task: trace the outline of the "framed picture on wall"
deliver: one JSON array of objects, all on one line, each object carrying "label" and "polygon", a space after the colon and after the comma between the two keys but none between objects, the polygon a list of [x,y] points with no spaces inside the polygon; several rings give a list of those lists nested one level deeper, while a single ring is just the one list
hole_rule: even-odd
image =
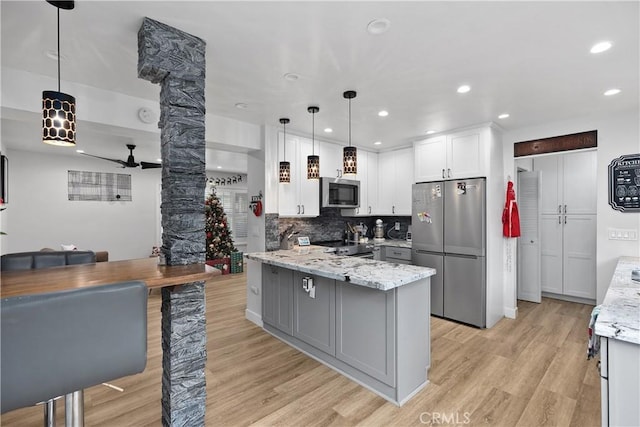
[{"label": "framed picture on wall", "polygon": [[8,203],[8,159],[5,155],[0,155],[0,197],[4,204]]}]

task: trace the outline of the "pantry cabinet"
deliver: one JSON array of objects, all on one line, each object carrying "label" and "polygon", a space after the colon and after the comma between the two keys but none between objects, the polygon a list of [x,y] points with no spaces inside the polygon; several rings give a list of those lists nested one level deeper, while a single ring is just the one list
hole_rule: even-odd
[{"label": "pantry cabinet", "polygon": [[593,150],[588,152],[566,153],[538,157],[533,160],[533,169],[540,172],[541,205],[540,211],[541,239],[541,288],[543,292],[592,300],[596,299],[596,228],[597,224],[596,207],[596,154]]},{"label": "pantry cabinet", "polygon": [[485,164],[486,150],[487,145],[485,141],[490,135],[487,128],[478,128],[434,137],[419,141],[414,143],[415,182],[423,182],[447,179],[456,179],[486,176]]},{"label": "pantry cabinet", "polygon": [[[286,160],[290,162],[291,170],[291,183],[278,183],[278,211],[281,216],[314,217],[319,215],[319,180],[307,180],[307,157],[312,154],[312,141],[309,139],[287,135],[287,142],[283,141],[283,134],[279,133],[279,153],[284,153],[284,145],[286,142]],[[315,145],[315,153],[318,154],[318,142]],[[321,157],[320,162],[321,168],[323,159]]]},{"label": "pantry cabinet", "polygon": [[411,215],[411,193],[414,180],[413,162],[414,152],[412,148],[408,148],[398,150],[380,153],[378,159],[379,163],[378,174],[378,207],[374,214],[385,215]]}]

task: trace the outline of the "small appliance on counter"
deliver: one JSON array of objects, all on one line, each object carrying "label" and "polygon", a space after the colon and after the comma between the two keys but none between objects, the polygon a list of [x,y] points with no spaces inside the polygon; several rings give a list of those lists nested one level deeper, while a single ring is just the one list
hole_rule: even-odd
[{"label": "small appliance on counter", "polygon": [[384,225],[381,219],[377,219],[374,231],[374,242],[384,242],[385,240],[385,234]]}]

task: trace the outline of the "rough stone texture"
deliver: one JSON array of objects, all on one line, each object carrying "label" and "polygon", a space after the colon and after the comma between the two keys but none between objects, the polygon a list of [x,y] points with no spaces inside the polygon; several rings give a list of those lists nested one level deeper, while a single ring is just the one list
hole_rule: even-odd
[{"label": "rough stone texture", "polygon": [[163,354],[162,411],[163,425],[180,426],[204,426],[204,405],[206,401],[205,374],[206,352],[206,331],[204,293],[205,282],[194,282],[173,288],[162,288],[162,344]]},{"label": "rough stone texture", "polygon": [[319,217],[309,218],[299,218],[283,217],[272,219],[266,216],[266,250],[279,250],[279,235],[292,225],[295,231],[299,231],[299,236],[309,236],[311,242],[343,240],[347,222],[356,225],[362,223],[368,227],[367,237],[372,238],[376,219],[382,219],[386,229],[392,227],[395,221],[400,222],[400,231],[391,230],[387,238],[404,239],[411,221],[411,216],[397,216],[389,217],[381,216],[359,217],[342,217],[339,208],[321,208]]},{"label": "rough stone texture", "polygon": [[[156,21],[145,18],[138,34],[138,77],[161,84],[160,101],[161,113],[158,125],[161,131],[162,181],[162,250],[168,265],[202,263],[206,260],[204,198],[206,181],[205,166],[205,97],[204,93],[205,63],[205,41]],[[162,342],[163,350],[162,421],[164,426],[203,426],[205,418],[206,390],[205,378],[206,344],[204,282],[195,282],[162,290]]]},{"label": "rough stone texture", "polygon": [[277,250],[280,248],[279,237],[279,231],[278,227],[279,221],[279,216],[276,212],[275,214],[265,214],[265,242],[266,250],[269,251]]}]

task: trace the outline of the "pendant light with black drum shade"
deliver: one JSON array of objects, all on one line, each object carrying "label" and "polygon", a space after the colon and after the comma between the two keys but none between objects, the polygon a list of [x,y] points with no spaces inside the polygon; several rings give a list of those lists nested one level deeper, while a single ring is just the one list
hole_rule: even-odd
[{"label": "pendant light with black drum shade", "polygon": [[283,140],[284,156],[283,154],[284,161],[279,162],[279,183],[290,183],[291,170],[290,167],[290,162],[286,161],[286,124],[290,123],[290,118],[280,118],[279,121],[283,126]]},{"label": "pendant light with black drum shade", "polygon": [[353,175],[357,174],[357,148],[351,145],[351,99],[356,98],[356,92],[351,90],[343,92],[343,97],[349,101],[349,135],[348,133],[349,146],[343,147],[343,175],[349,175],[347,174]]},{"label": "pendant light with black drum shade", "polygon": [[307,156],[307,179],[320,179],[319,156],[315,155],[314,148],[315,143],[314,139],[315,131],[315,113],[319,112],[319,107],[315,106],[311,106],[307,109],[312,115],[312,155]]},{"label": "pendant light with black drum shade", "polygon": [[75,7],[74,1],[59,1],[47,0],[47,2],[57,8],[57,51],[58,73],[58,91],[43,91],[42,96],[42,104],[43,126],[42,134],[44,143],[61,146],[76,146],[76,108],[75,99],[73,96],[60,92],[60,64],[61,60],[60,45],[60,9],[71,10]]}]

